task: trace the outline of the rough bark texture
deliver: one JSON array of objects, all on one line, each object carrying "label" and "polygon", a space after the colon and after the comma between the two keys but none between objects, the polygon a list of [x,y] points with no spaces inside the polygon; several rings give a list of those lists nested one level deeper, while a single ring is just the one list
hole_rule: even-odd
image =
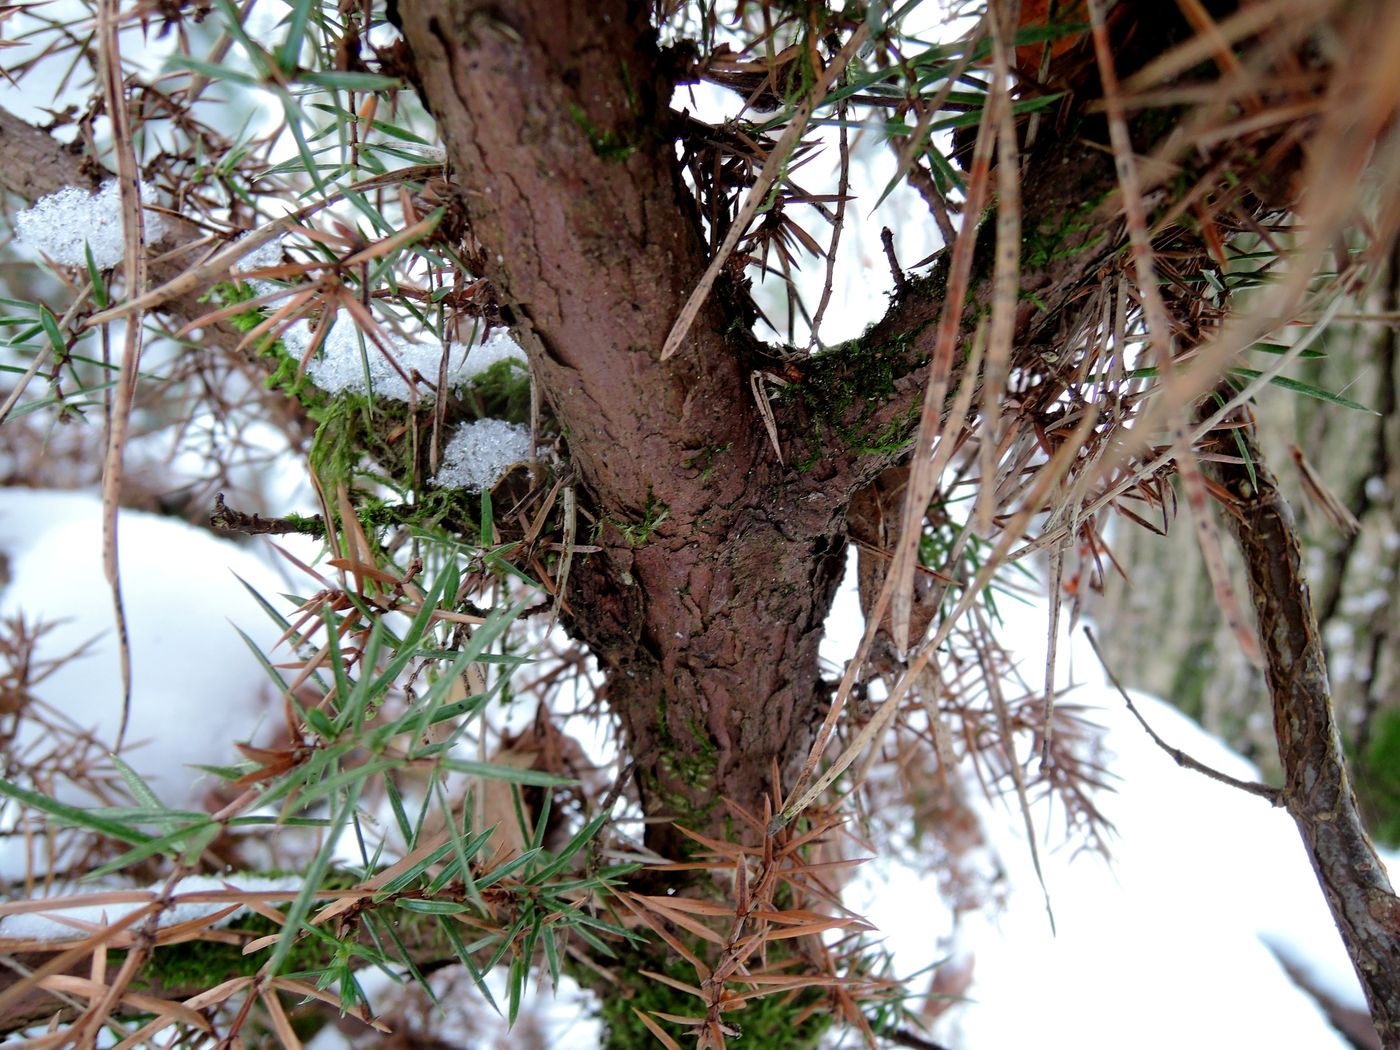
[{"label": "rough bark texture", "polygon": [[1294,819],[1363,986],[1382,1045],[1400,1048],[1400,904],[1361,822],[1348,774],[1332,705],[1325,660],[1309,591],[1302,573],[1302,551],[1293,514],[1261,456],[1249,428],[1218,437],[1215,450],[1223,460],[1203,466],[1229,496],[1230,522],[1242,554],[1257,617],[1280,760],[1285,774],[1285,803]]},{"label": "rough bark texture", "polygon": [[106,174],[98,165],[84,164],[83,151],[63,144],[45,132],[28,124],[6,111],[0,110],[0,149],[6,154],[6,161],[0,168],[0,187],[26,201],[32,202],[67,185],[82,186],[96,190]]},{"label": "rough bark texture", "polygon": [[650,812],[708,823],[720,792],[751,804],[769,783],[772,763],[786,764],[816,716],[817,641],[841,568],[845,464],[822,464],[802,475],[781,469],[745,396],[756,349],[721,292],[700,316],[684,349],[667,363],[658,361],[658,346],[704,264],[705,248],[667,136],[670,84],[661,79],[646,5],[628,3],[480,5],[424,0],[400,8],[424,95],[433,107],[465,197],[472,233],[485,249],[489,276],[506,298],[513,325],[566,437],[574,463],[599,515],[603,553],[575,569],[571,602],[582,614],[572,624],[608,671],[608,697],[626,729]]}]

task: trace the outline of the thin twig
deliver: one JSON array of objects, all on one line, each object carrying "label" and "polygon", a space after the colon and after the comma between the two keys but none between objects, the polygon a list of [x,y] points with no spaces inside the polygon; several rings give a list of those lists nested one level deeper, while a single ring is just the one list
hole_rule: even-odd
[{"label": "thin twig", "polygon": [[263,518],[256,514],[249,514],[232,509],[225,504],[223,493],[216,493],[214,507],[209,519],[209,527],[217,532],[256,535],[271,535],[302,534],[320,537],[325,535],[325,525],[320,515],[303,518]]},{"label": "thin twig", "polygon": [[[599,813],[609,813],[636,769],[636,760],[632,759],[624,764],[598,808]],[[601,828],[589,845],[589,862],[586,870],[589,877],[602,868],[604,841]]]},{"label": "thin twig", "polygon": [[949,1050],[944,1045],[923,1037],[905,1028],[882,1029],[878,1034],[882,1037],[899,1046],[908,1047],[914,1050]]},{"label": "thin twig", "polygon": [[1157,746],[1165,752],[1178,765],[1192,770],[1232,787],[1265,799],[1276,807],[1282,806],[1286,800],[1283,790],[1260,783],[1240,780],[1206,765],[1180,749],[1170,745],[1156,733],[1138,710],[1108,664],[1090,627],[1086,624],[1084,632],[1109,681],[1121,695],[1129,710]]},{"label": "thin twig", "polygon": [[846,105],[843,101],[838,109],[839,129],[838,143],[839,159],[839,178],[835,214],[832,222],[833,228],[831,240],[827,250],[826,267],[822,296],[811,322],[809,348],[814,348],[819,345],[819,329],[832,297],[838,248],[844,224],[847,198],[849,194],[850,162],[848,129],[846,119]]},{"label": "thin twig", "polygon": [[[130,645],[120,582],[118,538],[118,514],[124,470],[124,454],[140,368],[144,312],[135,307],[126,323],[124,352],[110,409],[102,488],[104,531],[103,554],[104,573],[111,589],[119,647],[123,701],[115,751],[121,753],[130,716],[132,677]],[[145,288],[147,277],[143,211],[136,158],[123,77],[118,30],[120,15],[118,0],[103,0],[98,7],[99,58],[105,106],[111,121],[121,206],[124,248],[123,264],[127,296],[139,297]]]}]

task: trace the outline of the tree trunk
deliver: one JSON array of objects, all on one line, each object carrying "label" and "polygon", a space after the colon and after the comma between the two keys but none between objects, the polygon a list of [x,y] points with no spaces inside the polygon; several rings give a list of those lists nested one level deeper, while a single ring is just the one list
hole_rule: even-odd
[{"label": "tree trunk", "polygon": [[[721,794],[750,807],[773,785],[771,772],[804,755],[820,712],[816,646],[842,568],[843,506],[851,482],[820,466],[800,475],[778,464],[746,392],[758,348],[747,332],[742,295],[724,286],[711,298],[679,354],[661,363],[655,351],[702,270],[708,251],[674,158],[668,106],[671,92],[643,5],[622,3],[483,5],[416,0],[401,7],[424,97],[432,104],[465,195],[472,235],[485,246],[486,273],[507,299],[506,311],[565,437],[593,511],[601,553],[577,563],[571,577],[572,630],[596,653],[607,675],[606,698],[624,725],[647,811],[714,834],[726,824]],[[650,840],[665,850],[677,845],[658,825]]]},{"label": "tree trunk", "polygon": [[[907,282],[884,319],[844,349],[792,364],[799,376],[771,404],[786,462],[779,462],[750,393],[750,375],[775,363],[748,331],[753,315],[746,290],[722,275],[677,354],[663,362],[657,352],[708,262],[710,250],[676,159],[668,56],[657,49],[645,3],[532,0],[509,6],[442,0],[402,0],[399,10],[419,90],[438,121],[484,268],[559,424],[594,517],[601,552],[575,565],[570,579],[571,629],[593,649],[606,673],[606,698],[625,728],[647,812],[722,839],[732,830],[723,797],[751,811],[786,785],[807,753],[828,698],[817,672],[817,645],[844,562],[847,509],[852,496],[907,453],[942,304],[946,267]],[[1023,264],[1012,367],[1042,367],[1040,351],[1073,321],[1077,292],[1121,243],[1118,211],[1099,207],[1117,183],[1106,151],[1045,131],[1024,166],[1027,251],[1046,246]],[[979,239],[963,331],[989,306],[992,236]],[[1162,23],[1153,39],[1141,32],[1119,57],[1129,69],[1186,29]],[[681,841],[658,824],[647,835],[656,848],[672,852]],[[1053,399],[1053,382],[1036,393]]]}]

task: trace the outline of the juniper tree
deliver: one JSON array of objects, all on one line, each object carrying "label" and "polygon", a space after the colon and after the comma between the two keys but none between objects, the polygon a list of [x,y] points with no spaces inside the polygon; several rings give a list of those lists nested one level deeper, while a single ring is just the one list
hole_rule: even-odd
[{"label": "juniper tree", "polygon": [[[169,974],[158,913],[218,841],[251,834],[266,807],[330,827],[247,972],[218,997],[220,1034],[237,1032],[255,1000],[284,1035],[278,973],[311,973],[353,1007],[359,966],[509,968],[511,1015],[531,968],[572,974],[603,989],[613,1044],[650,1032],[720,1046],[741,1027],[819,1036],[818,1007],[883,1038],[901,1027],[864,944],[819,936],[844,923],[814,853],[838,834],[886,745],[954,786],[975,766],[1020,794],[1058,790],[1081,833],[1097,841],[1080,726],[1041,682],[1008,700],[987,623],[1007,567],[1043,556],[1054,607],[1110,570],[1104,523],[1117,510],[1141,521],[1188,502],[1222,617],[1266,672],[1287,781],[1269,795],[1297,819],[1388,1045],[1400,1045],[1394,898],[1354,814],[1292,527],[1247,428],[1248,403],[1300,353],[1274,333],[1357,292],[1379,272],[1394,233],[1395,83],[1384,75],[1400,19],[1386,4],[994,4],[941,31],[921,5],[438,2],[322,6],[305,1],[262,23],[251,5],[98,7],[70,25],[29,23],[26,32],[92,75],[91,103],[40,128],[5,116],[0,181],[21,202],[114,178],[125,219],[119,258],[49,253],[64,293],[13,307],[20,355],[5,426],[103,404],[107,455],[83,460],[116,506],[129,430],[192,398],[235,420],[271,419],[308,459],[321,507],[215,507],[220,528],[325,535],[336,574],[286,617],[299,667],[274,671],[287,714],[279,741],[248,742],[218,814],[78,816],[17,783],[10,798],[127,844],[115,866],[157,863],[166,890],[128,936],[107,992],[62,1008],[24,980],[7,988],[13,1027],[60,1010],[79,1033],[136,1010],[189,1024],[175,1009],[120,997],[135,981],[177,1000],[244,970]],[[893,188],[917,190],[940,248],[927,260],[900,259],[892,235],[865,253],[889,261],[888,305],[857,338],[823,341],[842,232],[852,221],[850,166],[861,149],[894,158]],[[619,759],[606,778],[590,772],[559,727],[563,679],[587,672],[596,717],[616,724]],[[824,676],[817,648],[851,549],[857,549],[867,638],[845,668]],[[541,704],[531,733],[502,743],[493,766],[461,757],[489,703],[517,689]],[[332,842],[382,798],[396,825],[358,870],[331,873]],[[1225,572],[1213,502],[1240,532],[1261,631]],[[230,134],[217,115],[221,92],[267,99],[283,119]],[[136,29],[172,42],[165,78],[126,65]],[[540,642],[553,670],[520,669],[519,643],[557,621],[568,639]],[[705,83],[729,92],[722,119],[691,111],[685,88]],[[89,967],[94,941],[36,964]],[[495,331],[524,350],[477,367]],[[142,342],[170,363],[158,380],[139,372]],[[806,164],[825,151],[834,185],[809,182]],[[645,822],[639,837],[618,822],[629,805]]]}]

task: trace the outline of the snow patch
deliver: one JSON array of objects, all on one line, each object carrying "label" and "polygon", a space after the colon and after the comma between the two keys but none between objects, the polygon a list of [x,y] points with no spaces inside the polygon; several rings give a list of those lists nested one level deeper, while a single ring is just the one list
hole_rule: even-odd
[{"label": "snow patch", "polygon": [[[1114,828],[1111,860],[1074,851],[1058,800],[1032,804],[1041,862],[1057,924],[1052,933],[1015,797],[986,800],[974,782],[968,796],[996,863],[1006,907],[954,916],[938,894],[938,878],[884,855],[859,869],[845,892],[846,903],[872,920],[891,949],[899,975],[912,974],[937,959],[972,957],[969,998],[940,1017],[932,1033],[939,1044],[961,1048],[1039,1044],[1101,1050],[1131,1045],[1136,1050],[1172,1050],[1184,1046],[1267,1046],[1277,1050],[1341,1050],[1348,1045],[1283,969],[1279,957],[1302,969],[1336,999],[1364,1011],[1361,991],[1291,819],[1263,801],[1178,766],[1151,741],[1112,687],[1082,636],[1061,629],[1057,681],[1080,683],[1059,702],[1104,728],[1101,744],[1115,790],[1096,792],[1093,802]],[[1258,781],[1260,771],[1166,702],[1134,693],[1134,703],[1161,737],[1207,764],[1241,779]],[[1000,635],[1031,682],[1043,681],[1048,615],[1044,602],[1003,601]],[[854,648],[862,621],[853,595],[841,595],[829,630]],[[854,592],[851,572],[842,592]],[[1008,695],[1024,688],[1007,681]]]},{"label": "snow patch", "polygon": [[[232,744],[254,733],[272,690],[266,674],[229,621],[236,623],[267,653],[281,632],[238,580],[240,576],[272,602],[285,587],[275,573],[250,550],[176,520],[122,510],[119,528],[120,563],[133,669],[131,711],[123,759],[142,775],[165,804],[177,809],[199,809],[212,781],[188,766],[227,764],[239,758]],[[9,582],[0,593],[0,618],[22,613],[31,625],[40,620],[56,625],[36,643],[34,667],[92,644],[31,687],[35,697],[69,724],[90,731],[100,750],[114,745],[122,710],[122,690],[110,592],[102,568],[102,504],[96,494],[0,488],[0,550],[8,560]],[[38,724],[23,718],[9,750],[15,765],[54,746]],[[0,879],[21,876],[29,861],[23,836],[0,839]],[[66,803],[88,807],[98,800],[61,778],[51,793]],[[12,826],[12,811],[6,806],[0,824]]]},{"label": "snow patch", "polygon": [[[279,266],[282,262],[283,249],[286,238],[282,236],[263,243],[240,259],[233,267],[234,273],[247,273],[251,271]],[[247,233],[238,239],[245,240],[253,234]]]},{"label": "snow patch", "polygon": [[[95,194],[71,185],[44,197],[14,217],[20,242],[33,251],[42,252],[61,265],[86,267],[86,248],[90,247],[96,267],[106,270],[120,263],[124,255],[123,227],[119,188],[116,180],[108,179]],[[147,244],[157,243],[166,233],[166,222],[160,214],[147,210],[143,216]],[[140,188],[141,200],[148,205],[156,203],[155,188],[143,183]]]},{"label": "snow patch", "polygon": [[[87,932],[89,927],[109,926],[148,906],[149,899],[95,904],[75,903],[81,898],[55,900],[52,908],[41,911],[12,914],[0,919],[0,938],[31,941],[68,940]],[[203,893],[225,891],[261,892],[300,890],[302,883],[298,877],[268,877],[242,873],[219,877],[195,875],[187,876],[179,882],[173,904],[159,915],[158,927],[163,928],[204,919],[230,907],[231,901],[196,901],[183,898]],[[216,928],[226,926],[250,911],[246,906],[239,906],[212,924]],[[154,883],[135,892],[149,893],[152,898],[163,889],[163,883]]]},{"label": "snow patch", "polygon": [[[362,339],[354,325],[341,321],[327,335],[318,357],[308,366],[308,374],[316,385],[331,393],[373,391],[376,396],[402,401],[411,400],[406,376],[413,378],[415,373],[429,383],[436,384],[445,351],[448,385],[458,388],[470,385],[500,361],[514,361],[525,370],[525,352],[502,331],[496,331],[486,343],[477,345],[451,343],[446,348],[393,335],[385,339],[387,354],[369,338]],[[306,354],[315,336],[305,320],[293,323],[282,335],[287,352],[298,359]]]},{"label": "snow patch", "polygon": [[446,488],[461,488],[470,491],[489,489],[514,465],[530,458],[530,433],[527,427],[495,419],[483,419],[460,426],[444,448],[440,469],[432,479],[432,484]]}]

